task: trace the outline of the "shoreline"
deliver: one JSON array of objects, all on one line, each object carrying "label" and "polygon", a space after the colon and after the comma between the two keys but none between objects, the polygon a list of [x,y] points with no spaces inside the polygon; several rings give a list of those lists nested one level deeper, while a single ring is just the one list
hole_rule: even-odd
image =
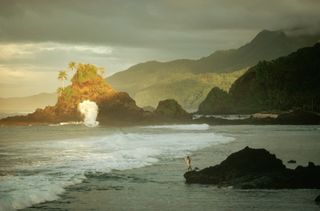
[{"label": "shoreline", "polygon": [[[89,174],[82,183],[68,187],[58,200],[38,204],[22,210],[48,210],[52,209],[73,210],[129,210],[161,210],[165,209],[172,210],[176,209],[191,210],[198,209],[202,210],[241,209],[247,209],[252,210],[254,206],[259,209],[265,209],[279,207],[284,207],[284,210],[298,210],[304,207],[315,211],[318,207],[313,202],[315,196],[319,194],[319,190],[241,190],[203,185],[186,185],[183,176],[186,168],[182,159],[175,158],[162,160],[151,166],[121,171],[115,171],[105,174]],[[305,130],[311,129],[307,126],[296,133],[295,126],[289,126],[289,135],[283,134],[281,128],[270,126],[230,126],[226,128],[222,126],[213,126],[214,132],[226,135],[227,131],[233,130],[230,136],[235,138],[233,142],[211,146],[192,153],[193,167],[203,168],[217,164],[226,158],[226,156],[248,145],[255,148],[266,148],[280,158],[287,167],[293,168],[297,165],[304,165],[309,161],[314,161],[316,165],[320,163],[320,158],[309,160],[316,157],[320,150],[320,144],[301,143],[303,138],[308,135],[308,140],[313,142],[314,138],[319,138],[320,134],[310,135]],[[260,131],[269,130],[274,131],[261,138]],[[297,159],[297,164],[287,164],[288,159]],[[240,198],[236,200],[238,205],[232,203],[236,196]],[[282,197],[287,197],[286,201],[281,201]],[[256,199],[259,203],[255,204]],[[213,198],[213,201],[208,200]]]},{"label": "shoreline", "polygon": [[[245,114],[216,115],[201,115],[194,113],[193,114],[189,113],[187,118],[170,117],[160,116],[162,115],[155,116],[150,115],[136,120],[132,119],[106,121],[102,118],[97,117],[97,120],[101,126],[112,127],[120,127],[141,126],[152,125],[175,124],[198,124],[221,125],[320,125],[320,114],[315,112],[299,110],[290,110],[292,111],[283,112],[278,114],[270,113],[262,113],[246,114],[246,118],[229,118],[227,117],[242,116]],[[81,120],[77,119],[66,121],[61,122],[56,120],[54,121],[44,120],[38,120],[34,121],[28,116],[14,116],[0,119],[0,126],[23,126],[42,125],[59,124],[73,122],[81,122]],[[225,116],[225,118],[221,117],[216,116]]]}]

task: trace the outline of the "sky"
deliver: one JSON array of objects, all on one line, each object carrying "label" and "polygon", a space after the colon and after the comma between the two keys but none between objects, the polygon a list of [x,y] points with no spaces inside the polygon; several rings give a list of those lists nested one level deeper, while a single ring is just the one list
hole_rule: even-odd
[{"label": "sky", "polygon": [[58,71],[65,69],[70,61],[85,63],[91,63],[104,68],[107,76],[126,69],[132,65],[150,60],[166,61],[183,58],[196,59],[207,56],[217,50],[236,48],[248,42],[260,31],[264,29],[273,30],[283,30],[290,34],[313,33],[320,29],[320,0],[314,0],[170,0],[35,0],[0,0],[0,97],[16,97],[32,95],[42,92],[53,92],[61,85],[57,78]]}]

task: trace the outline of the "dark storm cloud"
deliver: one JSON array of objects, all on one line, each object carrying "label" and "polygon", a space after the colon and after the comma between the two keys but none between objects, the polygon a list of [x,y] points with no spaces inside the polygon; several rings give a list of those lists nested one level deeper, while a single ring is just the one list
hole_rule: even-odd
[{"label": "dark storm cloud", "polygon": [[40,91],[54,92],[60,83],[56,78],[57,71],[63,69],[69,61],[92,63],[105,68],[108,75],[126,69],[135,64],[149,60],[156,60],[165,61],[182,58],[191,58],[195,59],[206,56],[219,49],[236,48],[251,40],[257,33],[263,29],[275,30],[282,29],[292,34],[313,33],[319,29],[320,16],[318,14],[320,10],[320,0],[184,0],[0,0],[0,77],[4,83],[0,84],[0,97],[24,96],[38,93]]},{"label": "dark storm cloud", "polygon": [[[273,0],[265,1],[239,0],[235,1],[189,0],[178,1],[166,0],[161,1],[139,0],[123,0],[107,1],[97,0],[93,1],[81,0],[58,1],[44,0],[1,0],[0,15],[0,42],[38,42],[51,41],[69,43],[84,43],[101,44],[113,46],[140,47],[152,48],[161,47],[177,47],[186,48],[196,46],[205,46],[218,40],[223,41],[226,33],[235,33],[240,31],[257,32],[263,29],[291,29],[300,28],[307,29],[319,27],[320,18],[318,14],[320,10],[320,0]],[[242,40],[241,36],[238,40]]]}]

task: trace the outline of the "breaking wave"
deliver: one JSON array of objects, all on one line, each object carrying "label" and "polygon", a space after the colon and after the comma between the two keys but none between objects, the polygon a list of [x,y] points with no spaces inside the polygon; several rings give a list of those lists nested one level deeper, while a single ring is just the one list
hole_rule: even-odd
[{"label": "breaking wave", "polygon": [[[154,164],[161,158],[177,158],[182,157],[193,151],[213,145],[221,144],[229,142],[234,139],[232,138],[207,132],[178,132],[172,133],[115,133],[97,137],[57,140],[50,140],[31,142],[27,143],[20,142],[15,145],[5,146],[1,146],[1,151],[9,153],[1,155],[7,164],[0,171],[0,192],[0,210],[13,210],[28,207],[34,204],[57,199],[59,195],[64,192],[66,187],[75,184],[82,182],[86,177],[86,173],[107,173],[113,170],[122,170],[142,167]],[[178,130],[183,128],[204,130],[209,126],[205,125],[177,125],[171,126]],[[158,126],[153,126],[150,128],[158,128]],[[170,126],[161,126],[166,128]]]}]

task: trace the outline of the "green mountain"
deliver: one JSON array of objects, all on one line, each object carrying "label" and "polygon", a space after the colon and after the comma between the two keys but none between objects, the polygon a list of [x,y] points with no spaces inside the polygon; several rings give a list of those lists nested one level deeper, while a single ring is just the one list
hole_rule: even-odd
[{"label": "green mountain", "polygon": [[281,56],[287,55],[301,47],[311,46],[318,41],[320,36],[299,36],[293,37],[287,36],[283,31],[270,31],[264,30],[257,34],[255,38],[247,44],[237,49],[218,51],[206,57],[196,60],[183,59],[166,62],[151,61],[135,65],[124,71],[115,74],[106,80],[117,90],[128,92],[136,101],[139,106],[155,106],[159,100],[170,98],[176,99],[183,107],[189,110],[197,109],[199,104],[203,101],[212,87],[216,86],[223,90],[228,91],[232,83],[245,72],[246,69],[256,64],[261,60],[269,60],[277,58]]},{"label": "green mountain", "polygon": [[[280,31],[268,31],[264,30],[257,35],[251,42],[237,49],[221,51],[217,51],[209,56],[196,60],[190,60],[184,59],[167,62],[162,62],[152,61],[135,65],[124,71],[115,74],[107,79],[107,82],[111,84],[116,90],[129,93],[141,107],[150,106],[156,107],[160,100],[169,99],[176,99],[185,109],[192,110],[198,109],[199,104],[203,101],[209,92],[213,87],[218,87],[224,91],[228,91],[234,81],[242,75],[249,67],[254,65],[261,60],[271,60],[288,54],[301,47],[308,46],[312,46],[319,38],[319,36],[301,36],[291,37]],[[57,97],[56,93],[50,94],[41,94],[33,96],[17,98],[0,98],[0,113],[25,112],[31,112],[38,108],[55,104]]]},{"label": "green mountain", "polygon": [[243,74],[244,74],[246,70],[242,70],[229,73],[219,73],[196,74],[182,74],[174,79],[174,77],[167,81],[165,79],[140,90],[134,95],[138,105],[149,105],[156,106],[159,100],[170,99],[175,99],[185,108],[189,110],[195,110],[210,90],[213,84],[219,87],[224,90],[228,90],[233,82]]},{"label": "green mountain", "polygon": [[230,89],[229,94],[216,87],[212,89],[204,101],[200,104],[198,112],[202,114],[242,113],[252,113],[261,111],[286,110],[298,108],[303,110],[320,112],[320,42],[311,47],[303,48],[287,56],[270,61],[262,61],[250,69],[242,76],[234,82]]}]

